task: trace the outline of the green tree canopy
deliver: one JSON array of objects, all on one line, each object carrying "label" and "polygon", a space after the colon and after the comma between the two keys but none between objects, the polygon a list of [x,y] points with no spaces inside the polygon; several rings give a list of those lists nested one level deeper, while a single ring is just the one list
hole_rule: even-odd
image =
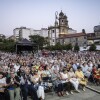
[{"label": "green tree canopy", "polygon": [[0,43],[0,49],[1,51],[10,52],[15,52],[15,44],[17,43],[12,40],[9,40],[5,39],[1,41],[3,42]]},{"label": "green tree canopy", "polygon": [[79,51],[80,49],[78,44],[76,43],[74,47],[74,51]]},{"label": "green tree canopy", "polygon": [[29,36],[30,40],[38,47],[40,48],[38,49],[42,49],[45,44],[47,43],[45,38],[41,36],[37,35],[33,35]]},{"label": "green tree canopy", "polygon": [[96,45],[94,44],[92,44],[89,49],[89,51],[95,51],[96,49]]}]

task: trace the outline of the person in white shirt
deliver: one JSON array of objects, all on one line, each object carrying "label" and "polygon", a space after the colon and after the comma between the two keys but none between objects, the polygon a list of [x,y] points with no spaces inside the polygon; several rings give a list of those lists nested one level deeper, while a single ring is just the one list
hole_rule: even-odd
[{"label": "person in white shirt", "polygon": [[20,67],[21,66],[17,63],[14,64],[15,71],[16,73],[19,69]]},{"label": "person in white shirt", "polygon": [[71,67],[68,73],[68,74],[70,78],[70,80],[69,80],[73,85],[76,91],[79,92],[81,91],[78,90],[79,84],[79,83],[78,79],[77,79],[75,74],[72,68]]},{"label": "person in white shirt", "polygon": [[3,93],[5,89],[4,87],[6,86],[6,77],[3,77],[3,73],[0,73],[0,89]]},{"label": "person in white shirt", "polygon": [[63,87],[65,90],[67,95],[69,95],[69,91],[72,95],[73,94],[72,89],[72,85],[70,81],[69,82],[68,72],[65,70],[62,71],[64,72],[60,72],[61,76],[61,80],[63,85]]}]

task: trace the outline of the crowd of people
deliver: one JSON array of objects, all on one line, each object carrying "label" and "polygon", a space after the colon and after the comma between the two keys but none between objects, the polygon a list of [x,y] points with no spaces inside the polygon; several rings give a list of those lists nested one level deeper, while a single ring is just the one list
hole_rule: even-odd
[{"label": "crowd of people", "polygon": [[9,53],[0,52],[0,94],[4,93],[7,95],[3,95],[4,97],[2,98],[7,98],[7,99],[4,100],[8,100],[8,99],[9,96],[10,100],[27,100],[27,96],[30,95],[32,99],[33,100],[44,100],[45,98],[45,91],[47,88],[48,87],[49,89],[53,88],[55,93],[60,97],[66,94],[66,95],[73,94],[75,90],[78,93],[80,93],[80,89],[79,86],[81,86],[81,88],[84,92],[85,90],[85,88],[88,82],[88,80],[90,81],[94,81],[94,79],[97,84],[100,84],[100,53],[98,52],[90,52],[86,51],[82,52],[77,52],[67,51],[65,52],[51,52],[45,53],[39,52],[38,55],[34,54],[26,54],[21,55]]}]

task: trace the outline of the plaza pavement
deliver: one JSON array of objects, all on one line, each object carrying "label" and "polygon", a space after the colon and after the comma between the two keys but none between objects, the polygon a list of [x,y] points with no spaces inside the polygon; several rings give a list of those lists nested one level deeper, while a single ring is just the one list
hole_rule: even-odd
[{"label": "plaza pavement", "polygon": [[[45,100],[100,100],[100,94],[95,92],[88,89],[87,88],[85,92],[83,91],[82,91],[79,93],[74,92],[74,93],[72,96],[71,93],[68,97],[66,94],[62,97],[58,97],[57,94],[53,94],[52,96],[52,93],[46,93],[46,97]],[[32,99],[27,99],[30,100]],[[100,88],[100,87],[99,86],[99,88]]]},{"label": "plaza pavement", "polygon": [[100,85],[95,85],[97,84],[91,83],[89,81],[88,85],[92,88],[100,92]]}]

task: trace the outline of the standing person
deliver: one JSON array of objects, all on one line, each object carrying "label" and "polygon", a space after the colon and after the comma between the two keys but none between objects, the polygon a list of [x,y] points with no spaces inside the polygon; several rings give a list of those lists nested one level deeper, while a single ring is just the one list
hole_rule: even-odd
[{"label": "standing person", "polygon": [[[18,76],[16,76],[14,72],[10,72],[10,77],[9,77],[6,79],[7,87],[10,97],[10,100],[21,100],[20,91],[20,80]],[[17,95],[14,95],[15,94]]]}]

